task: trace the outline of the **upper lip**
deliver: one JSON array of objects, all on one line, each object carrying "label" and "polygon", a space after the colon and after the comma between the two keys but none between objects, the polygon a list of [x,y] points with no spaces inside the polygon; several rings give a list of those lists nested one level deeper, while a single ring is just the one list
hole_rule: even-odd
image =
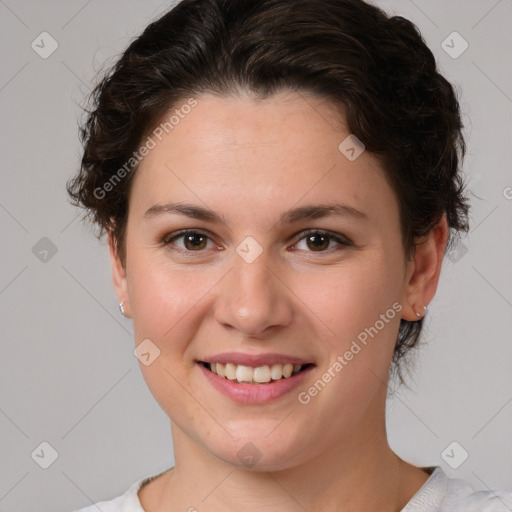
[{"label": "upper lip", "polygon": [[273,353],[261,354],[257,355],[253,354],[248,354],[236,352],[227,352],[203,358],[199,361],[209,363],[231,363],[237,365],[256,367],[267,365],[292,363],[290,364],[301,364],[303,365],[310,364],[313,362],[297,357],[283,354]]}]

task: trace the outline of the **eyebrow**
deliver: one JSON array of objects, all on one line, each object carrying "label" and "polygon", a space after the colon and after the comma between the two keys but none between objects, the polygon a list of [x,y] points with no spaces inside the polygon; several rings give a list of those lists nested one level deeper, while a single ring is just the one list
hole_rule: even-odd
[{"label": "eyebrow", "polygon": [[[290,224],[305,220],[317,219],[329,216],[345,216],[354,218],[358,220],[369,220],[368,216],[363,212],[351,206],[339,203],[333,203],[329,204],[324,204],[310,205],[294,208],[282,214],[277,224]],[[150,219],[165,214],[180,214],[198,220],[220,223],[227,225],[226,219],[223,215],[203,206],[185,203],[165,203],[163,204],[156,204],[149,208],[144,214],[144,219]]]}]

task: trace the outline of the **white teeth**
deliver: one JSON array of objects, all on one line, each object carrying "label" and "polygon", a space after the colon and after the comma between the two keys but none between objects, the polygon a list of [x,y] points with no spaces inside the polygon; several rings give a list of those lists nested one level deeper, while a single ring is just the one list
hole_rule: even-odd
[{"label": "white teeth", "polygon": [[281,364],[275,364],[271,366],[271,378],[274,380],[278,380],[282,378],[282,372],[283,368]]},{"label": "white teeth", "polygon": [[221,377],[225,377],[226,375],[225,369],[224,365],[223,365],[219,363],[215,364],[214,362],[214,364],[216,367],[216,373]]},{"label": "white teeth", "polygon": [[236,380],[239,382],[252,382],[253,380],[253,369],[250,367],[245,366],[241,365],[238,365],[236,369]]},{"label": "white teeth", "polygon": [[302,369],[303,365],[290,363],[282,364],[265,365],[258,367],[253,367],[241,365],[235,365],[231,363],[224,364],[220,363],[210,363],[209,366],[212,372],[223,378],[234,381],[235,380],[241,383],[266,383],[284,378],[288,378],[297,373]]},{"label": "white teeth", "polygon": [[267,365],[259,367],[258,367],[254,369],[253,374],[253,380],[258,383],[265,383],[270,382],[271,378],[270,367]]},{"label": "white teeth", "polygon": [[[232,380],[236,380],[236,368],[237,368],[234,364],[230,363],[229,363],[225,365],[225,374],[227,379]],[[219,363],[217,363],[217,365],[222,365]]]},{"label": "white teeth", "polygon": [[291,376],[293,371],[293,364],[288,364],[290,363],[283,365],[283,377],[287,378]]}]

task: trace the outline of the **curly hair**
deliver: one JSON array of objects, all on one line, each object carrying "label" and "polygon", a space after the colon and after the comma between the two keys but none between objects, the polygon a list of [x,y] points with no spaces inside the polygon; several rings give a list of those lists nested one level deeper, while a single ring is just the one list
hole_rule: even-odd
[{"label": "curly hair", "polygon": [[[468,230],[468,202],[465,196],[460,167],[466,151],[458,102],[454,88],[438,71],[435,59],[415,25],[401,16],[389,16],[381,9],[361,0],[183,0],[147,27],[103,77],[89,97],[92,105],[80,130],[80,138],[84,148],[80,170],[66,186],[73,203],[86,209],[86,213],[100,229],[99,237],[106,231],[112,233],[121,261],[125,262],[125,235],[130,187],[138,165],[140,144],[165,114],[188,97],[206,93],[228,95],[247,90],[262,100],[282,90],[304,91],[343,109],[348,127],[379,160],[398,199],[404,253],[409,259],[418,241],[429,232],[445,213],[450,231],[447,249],[453,242],[454,235]],[[408,322],[402,318],[391,364],[404,384],[399,363],[405,354],[419,342],[423,319]]]}]

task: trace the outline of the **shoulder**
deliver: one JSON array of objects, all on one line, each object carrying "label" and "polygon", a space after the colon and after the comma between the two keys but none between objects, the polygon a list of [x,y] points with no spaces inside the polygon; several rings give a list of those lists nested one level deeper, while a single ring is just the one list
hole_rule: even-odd
[{"label": "shoulder", "polygon": [[138,492],[142,487],[169,470],[168,469],[163,472],[144,478],[138,480],[132,483],[128,489],[122,495],[110,500],[98,502],[94,504],[75,511],[73,512],[98,512],[98,508],[102,512],[144,512],[138,496]]},{"label": "shoulder", "polygon": [[98,512],[98,509],[104,512],[144,512],[140,505],[138,498],[137,493],[142,484],[143,479],[133,483],[125,493],[111,500],[106,501],[102,501],[75,511],[76,512]]},{"label": "shoulder", "polygon": [[[512,492],[496,490],[478,491],[474,491],[467,483],[457,479],[449,479],[448,491],[439,512],[446,512],[460,509],[466,512],[512,512]],[[452,488],[462,487],[464,485],[465,492],[454,492]]]},{"label": "shoulder", "polygon": [[512,492],[502,491],[475,491],[465,480],[448,477],[441,467],[435,467],[430,477],[401,512],[508,512],[512,511]]}]

